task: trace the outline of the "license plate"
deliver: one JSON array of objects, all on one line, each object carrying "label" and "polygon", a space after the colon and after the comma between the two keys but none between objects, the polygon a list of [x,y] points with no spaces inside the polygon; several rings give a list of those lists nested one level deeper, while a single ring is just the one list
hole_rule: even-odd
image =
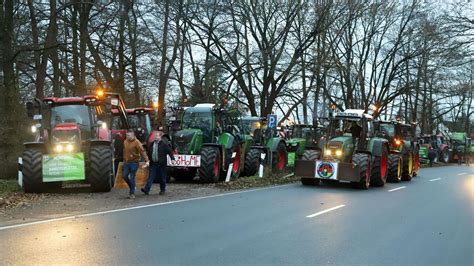
[{"label": "license plate", "polygon": [[339,163],[327,161],[316,161],[315,177],[318,178],[322,179],[326,179],[337,180],[338,164]]},{"label": "license plate", "polygon": [[173,164],[169,156],[167,162],[168,166],[179,167],[200,167],[201,165],[201,156],[199,155],[174,155],[175,161]]}]

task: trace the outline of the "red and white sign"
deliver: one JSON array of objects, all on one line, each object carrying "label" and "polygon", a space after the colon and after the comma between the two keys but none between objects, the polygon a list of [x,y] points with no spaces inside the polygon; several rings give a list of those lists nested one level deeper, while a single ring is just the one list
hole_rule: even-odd
[{"label": "red and white sign", "polygon": [[176,154],[174,155],[175,161],[173,164],[169,156],[167,158],[167,164],[168,166],[181,167],[200,167],[201,165],[201,156],[199,155],[186,155]]}]

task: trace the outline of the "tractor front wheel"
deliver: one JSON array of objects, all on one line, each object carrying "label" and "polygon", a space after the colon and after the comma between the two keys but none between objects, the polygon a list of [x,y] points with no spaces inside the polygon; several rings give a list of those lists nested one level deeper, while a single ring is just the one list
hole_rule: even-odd
[{"label": "tractor front wheel", "polygon": [[388,166],[389,168],[387,181],[397,183],[401,181],[402,173],[402,161],[403,163],[402,157],[398,154],[390,154],[388,158]]},{"label": "tractor front wheel", "polygon": [[403,167],[402,174],[402,178],[400,178],[404,181],[411,181],[412,177],[413,161],[413,156],[412,152],[408,152],[403,155],[403,164],[402,162]]},{"label": "tractor front wheel", "polygon": [[258,171],[260,165],[261,157],[262,150],[258,149],[250,149],[248,153],[246,154],[245,159],[243,174],[243,176],[251,176],[255,175]]},{"label": "tractor front wheel", "polygon": [[88,180],[91,185],[92,192],[108,192],[112,189],[113,185],[114,176],[113,169],[113,152],[111,147],[107,145],[98,145],[90,147],[90,150],[88,176]]},{"label": "tractor front wheel", "polygon": [[355,154],[354,154],[352,159],[353,163],[357,165],[359,168],[360,172],[359,177],[359,181],[357,182],[353,182],[352,184],[354,188],[363,189],[365,190],[369,188],[370,184],[371,171],[371,167],[370,163],[371,161],[370,155],[363,153],[357,153]]},{"label": "tractor front wheel", "polygon": [[385,146],[383,146],[381,156],[375,156],[373,163],[372,173],[371,178],[371,185],[379,187],[381,187],[385,185],[387,179],[388,167],[388,148]]},{"label": "tractor front wheel", "polygon": [[37,149],[28,149],[23,152],[22,156],[22,160],[23,188],[26,193],[38,193],[43,192],[44,188],[44,184],[42,181],[42,152]]},{"label": "tractor front wheel", "polygon": [[221,161],[221,155],[219,149],[216,147],[208,146],[210,147],[203,147],[201,151],[201,166],[199,170],[199,176],[201,181],[205,183],[214,183],[218,182],[222,166]]}]

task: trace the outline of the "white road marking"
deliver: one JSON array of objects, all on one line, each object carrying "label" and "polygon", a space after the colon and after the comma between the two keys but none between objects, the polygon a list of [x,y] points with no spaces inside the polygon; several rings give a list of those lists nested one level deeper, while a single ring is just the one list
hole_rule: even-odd
[{"label": "white road marking", "polygon": [[406,188],[406,186],[402,186],[402,187],[395,188],[390,190],[387,191],[390,192],[391,192],[399,190]]},{"label": "white road marking", "polygon": [[308,218],[312,218],[328,212],[341,208],[347,206],[345,205],[340,205],[338,206],[324,210],[325,211],[322,211],[306,216]]},{"label": "white road marking", "polygon": [[430,182],[435,181],[441,180],[441,178],[437,178],[429,180]]},{"label": "white road marking", "polygon": [[466,175],[468,173],[459,173],[456,175],[461,176],[462,175]]},{"label": "white road marking", "polygon": [[11,229],[28,226],[60,221],[77,219],[79,218],[95,216],[112,213],[121,212],[132,210],[145,208],[172,204],[192,201],[204,199],[221,197],[226,196],[245,193],[258,191],[291,186],[295,184],[287,184],[285,185],[273,186],[269,187],[240,191],[219,194],[186,199],[179,200],[173,201],[150,204],[118,209],[96,212],[64,217],[50,219],[37,221],[0,227],[0,231],[3,230]]}]

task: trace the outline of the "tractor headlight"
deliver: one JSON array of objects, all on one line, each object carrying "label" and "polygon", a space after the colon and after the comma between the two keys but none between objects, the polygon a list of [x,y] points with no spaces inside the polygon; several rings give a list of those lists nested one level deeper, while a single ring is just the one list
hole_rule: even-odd
[{"label": "tractor headlight", "polygon": [[325,155],[327,156],[331,156],[332,155],[332,151],[328,149],[325,151]]},{"label": "tractor headlight", "polygon": [[55,151],[59,153],[63,151],[63,146],[61,144],[57,144],[54,149]]},{"label": "tractor headlight", "polygon": [[103,129],[107,129],[107,123],[103,122],[101,125],[101,126]]},{"label": "tractor headlight", "polygon": [[337,156],[341,156],[342,154],[342,150],[338,149],[337,151],[336,149],[335,155]]},{"label": "tractor headlight", "polygon": [[70,144],[67,144],[66,147],[66,151],[68,152],[72,152],[74,149],[74,145]]},{"label": "tractor headlight", "polygon": [[397,139],[395,139],[395,143],[398,147],[401,143],[401,140]]},{"label": "tractor headlight", "polygon": [[31,128],[31,132],[34,133],[38,132],[37,131],[37,129],[36,125],[33,125]]}]

